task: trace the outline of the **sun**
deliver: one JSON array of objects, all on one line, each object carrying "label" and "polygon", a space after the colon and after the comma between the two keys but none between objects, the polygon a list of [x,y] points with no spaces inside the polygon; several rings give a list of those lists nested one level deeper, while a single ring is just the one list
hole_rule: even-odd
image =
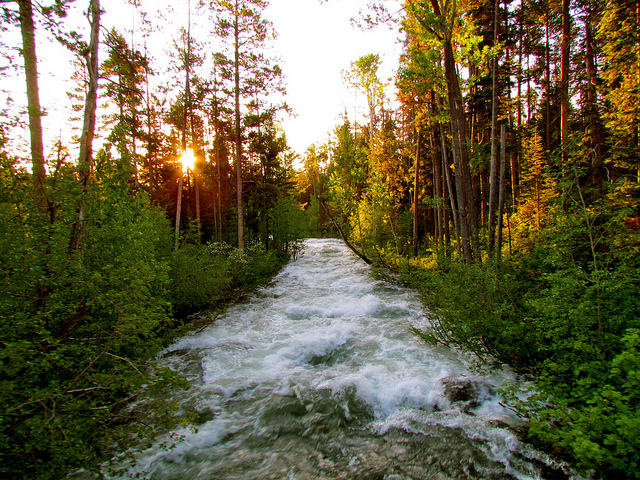
[{"label": "sun", "polygon": [[193,171],[194,169],[195,164],[196,160],[195,156],[192,150],[191,149],[187,149],[182,155],[180,160],[182,164],[183,168],[185,168]]}]

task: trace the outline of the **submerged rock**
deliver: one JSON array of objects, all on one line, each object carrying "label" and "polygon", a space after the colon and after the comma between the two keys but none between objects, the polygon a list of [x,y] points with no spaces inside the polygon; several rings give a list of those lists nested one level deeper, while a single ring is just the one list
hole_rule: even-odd
[{"label": "submerged rock", "polygon": [[466,413],[471,413],[470,411],[477,408],[488,398],[496,394],[495,387],[480,379],[476,379],[462,376],[450,376],[440,380],[444,388],[444,395],[451,403],[460,403],[464,404],[463,411]]},{"label": "submerged rock", "polygon": [[450,376],[442,379],[441,382],[444,387],[444,395],[452,402],[463,402],[478,401],[478,396],[479,390],[475,382],[465,377]]}]

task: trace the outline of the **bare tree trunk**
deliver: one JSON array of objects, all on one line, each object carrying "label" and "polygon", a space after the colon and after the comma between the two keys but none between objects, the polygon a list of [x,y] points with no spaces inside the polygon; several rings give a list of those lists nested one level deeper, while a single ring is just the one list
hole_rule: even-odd
[{"label": "bare tree trunk", "polygon": [[234,27],[235,49],[234,56],[235,104],[235,125],[236,167],[237,205],[237,228],[238,248],[243,250],[245,245],[244,232],[243,205],[242,157],[240,122],[240,97],[239,48],[239,16],[240,14],[238,0],[235,0],[235,20]]},{"label": "bare tree trunk", "polygon": [[419,190],[419,165],[420,153],[421,133],[419,128],[417,132],[415,167],[414,170],[414,187],[413,210],[413,253],[414,259],[418,254],[418,212]]},{"label": "bare tree trunk", "polygon": [[329,211],[323,201],[318,198],[319,203],[338,231],[342,239],[347,246],[349,248],[364,261],[368,264],[372,264],[371,259],[370,261],[364,252],[359,251],[349,242],[344,233],[337,222],[333,216]]},{"label": "bare tree trunk", "polygon": [[[452,134],[452,146],[455,169],[456,187],[459,203],[461,236],[465,263],[473,263],[473,251],[477,246],[475,203],[473,187],[469,164],[469,155],[467,143],[465,111],[456,68],[453,44],[452,21],[451,25],[441,9],[440,0],[430,0],[433,11],[438,19],[442,33],[441,40],[444,52],[445,81],[446,79]],[[451,19],[455,18],[457,14],[454,1],[451,13]],[[448,4],[443,4],[443,8],[447,8]]]},{"label": "bare tree trunk", "polygon": [[[83,126],[80,144],[80,154],[78,162],[78,174],[83,196],[86,192],[86,188],[91,171],[92,161],[92,147],[95,130],[97,103],[98,77],[98,61],[100,18],[101,14],[99,0],[91,0],[90,5],[91,21],[90,19],[91,28],[89,48],[84,54],[89,80],[88,88],[85,103]],[[74,249],[80,248],[80,240],[83,234],[85,225],[85,199],[81,198],[79,204],[78,221],[72,235],[69,248]]]},{"label": "bare tree trunk", "polygon": [[561,75],[560,98],[561,96],[561,136],[562,162],[563,178],[568,164],[568,128],[569,106],[569,81],[570,59],[570,44],[571,40],[570,23],[570,0],[563,0],[562,5],[562,16],[563,20],[562,27],[562,42]]},{"label": "bare tree trunk", "polygon": [[34,196],[38,205],[43,206],[45,191],[44,185],[46,176],[44,163],[42,123],[41,121],[42,113],[40,104],[35,37],[35,30],[33,18],[32,0],[18,0],[20,22],[23,45],[23,54],[25,66],[29,121],[31,144],[32,166],[32,176]]},{"label": "bare tree trunk", "polygon": [[496,251],[498,260],[501,258],[503,235],[503,225],[504,203],[504,185],[506,165],[506,125],[501,125],[500,138],[501,145],[500,154],[500,169],[499,192],[498,206],[497,229]]},{"label": "bare tree trunk", "polygon": [[[497,178],[498,174],[497,157],[498,142],[497,137],[498,96],[498,60],[496,55],[492,61],[492,107],[491,130],[491,148],[489,190],[488,221],[488,250],[491,255],[495,240],[496,211],[497,203]],[[498,30],[499,0],[495,0],[494,13],[494,37],[493,35],[494,49],[498,41]]]},{"label": "bare tree trunk", "polygon": [[447,154],[444,125],[440,124],[441,138],[442,156],[443,168],[445,172],[446,181],[448,190],[455,233],[457,251],[459,256],[462,256],[459,222],[460,218],[458,210],[455,204],[455,199],[452,185],[449,166],[447,160]]},{"label": "bare tree trunk", "polygon": [[182,170],[180,170],[178,182],[178,191],[176,211],[176,215],[174,237],[174,248],[177,253],[179,246],[179,230],[181,218],[182,198],[183,181],[183,177]]},{"label": "bare tree trunk", "polygon": [[[199,190],[198,173],[194,162],[194,167],[192,172],[194,177],[195,197],[196,219],[196,226],[197,232],[198,242],[201,242],[201,224],[200,195]],[[195,155],[197,134],[195,128],[195,123],[191,114],[190,116],[192,148],[195,157]],[[189,98],[189,104],[191,104],[191,99]],[[190,90],[189,92],[189,96],[190,98]]]},{"label": "bare tree trunk", "polygon": [[602,185],[604,178],[602,174],[602,170],[604,162],[602,145],[604,141],[601,122],[597,104],[597,90],[596,86],[597,74],[593,44],[593,38],[591,18],[587,17],[585,24],[585,41],[587,76],[587,111],[589,126],[589,132],[588,143],[591,150],[592,158],[591,166],[592,180],[595,186],[599,189]]},{"label": "bare tree trunk", "polygon": [[472,248],[472,237],[475,220],[475,210],[473,202],[473,193],[468,162],[468,153],[466,141],[466,133],[465,118],[460,89],[456,70],[452,45],[450,41],[444,41],[445,56],[445,76],[447,84],[452,133],[453,153],[455,172],[456,189],[458,198],[458,207],[460,214],[460,220],[461,238],[465,263],[472,263],[473,259]]},{"label": "bare tree trunk", "polygon": [[200,201],[199,184],[198,179],[198,175],[194,165],[194,169],[193,173],[194,177],[194,182],[196,201],[196,224],[197,230],[198,242],[201,242],[201,216]]},{"label": "bare tree trunk", "polygon": [[83,185],[86,185],[90,172],[92,161],[92,146],[95,130],[97,102],[98,78],[98,54],[100,23],[100,7],[99,0],[91,0],[90,6],[91,16],[91,36],[88,50],[85,57],[89,79],[89,83],[85,105],[83,127],[80,145],[80,154],[78,166],[80,180]]},{"label": "bare tree trunk", "polygon": [[443,218],[443,198],[442,187],[441,158],[437,154],[437,149],[435,149],[433,137],[433,130],[430,135],[430,141],[432,148],[436,150],[435,154],[432,155],[433,163],[433,176],[434,194],[437,200],[435,212],[436,232],[436,236],[439,249],[444,250]]},{"label": "bare tree trunk", "polygon": [[549,164],[551,148],[551,113],[550,109],[551,95],[551,83],[550,72],[551,68],[550,49],[550,8],[547,3],[546,10],[546,36],[545,53],[546,87],[546,115],[545,136],[546,146],[547,162]]}]

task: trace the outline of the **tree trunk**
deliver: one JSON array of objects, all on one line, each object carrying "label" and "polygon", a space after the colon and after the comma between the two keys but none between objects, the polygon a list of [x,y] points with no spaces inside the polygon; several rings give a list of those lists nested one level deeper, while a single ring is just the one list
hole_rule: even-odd
[{"label": "tree trunk", "polygon": [[[91,0],[90,5],[91,18],[90,22],[91,26],[90,41],[88,51],[84,54],[89,80],[88,88],[85,103],[83,126],[80,144],[80,153],[78,161],[78,175],[83,196],[86,194],[86,188],[91,171],[92,161],[92,147],[95,130],[97,102],[98,78],[99,74],[98,67],[99,34],[100,28],[100,7],[99,0]],[[82,197],[79,203],[78,220],[70,242],[70,248],[74,249],[81,248],[80,240],[83,235],[85,224],[85,201]]]},{"label": "tree trunk", "polygon": [[177,253],[179,246],[179,230],[181,218],[182,198],[183,183],[183,179],[182,170],[180,169],[179,177],[178,182],[178,191],[176,211],[176,215],[174,237],[174,249]]},{"label": "tree trunk", "polygon": [[550,72],[551,70],[550,47],[550,8],[547,3],[546,10],[546,27],[545,61],[546,85],[545,98],[546,96],[546,111],[545,134],[547,161],[548,164],[550,162],[551,142],[551,113],[550,109],[551,95],[551,76]]},{"label": "tree trunk", "polygon": [[[513,208],[515,209],[518,195],[517,186],[517,165],[521,164],[522,144],[523,105],[522,100],[523,67],[522,63],[524,38],[523,17],[524,13],[522,8],[517,18],[518,18],[518,32],[519,30],[518,53],[517,82],[517,95],[518,99],[517,106],[517,126],[515,139],[516,143],[515,147],[516,149],[515,155],[511,155],[511,163],[510,167],[511,179],[511,191]],[[527,112],[527,117],[529,116],[529,112]],[[526,95],[529,95],[528,90]]]},{"label": "tree trunk", "polygon": [[85,55],[87,70],[89,78],[89,82],[85,106],[83,127],[80,145],[80,155],[78,164],[79,178],[83,186],[87,184],[88,178],[90,174],[92,162],[92,147],[95,131],[97,103],[98,77],[99,73],[98,68],[98,55],[100,24],[100,4],[99,0],[91,0],[90,6],[91,16],[91,35],[88,52]]},{"label": "tree trunk", "polygon": [[222,184],[220,163],[221,159],[220,152],[220,132],[219,121],[216,117],[216,133],[215,144],[216,166],[217,173],[218,213],[218,232],[217,230],[218,241],[221,242],[222,240],[222,206],[221,208],[222,200]]},{"label": "tree trunk", "polygon": [[591,167],[592,181],[597,190],[601,189],[604,180],[604,176],[602,171],[604,163],[602,146],[604,141],[604,136],[602,130],[602,125],[597,104],[597,90],[596,85],[597,73],[595,61],[595,54],[593,46],[593,37],[591,19],[587,18],[585,25],[585,43],[587,75],[587,112],[589,129],[588,144],[592,155]]},{"label": "tree trunk", "polygon": [[[497,159],[497,141],[498,91],[498,60],[496,55],[492,61],[492,106],[491,129],[491,148],[489,190],[488,221],[488,248],[490,255],[493,250],[495,239],[496,211],[497,205],[497,178],[498,174]],[[494,35],[493,40],[495,49],[498,41],[498,30],[499,0],[495,0],[494,13]]]},{"label": "tree trunk", "polygon": [[475,221],[475,208],[473,202],[473,191],[468,162],[468,152],[466,140],[466,130],[464,110],[455,64],[452,44],[450,40],[444,42],[445,58],[445,77],[447,84],[452,133],[452,140],[456,187],[458,199],[458,207],[460,214],[460,222],[461,236],[464,258],[466,263],[472,263],[473,259],[472,246],[473,229]]},{"label": "tree trunk", "polygon": [[[193,173],[195,193],[196,222],[197,235],[199,244],[201,241],[201,221],[200,198],[198,176],[195,163],[192,173]],[[196,144],[197,134],[195,128],[195,123],[191,114],[190,116],[192,148],[195,157]],[[189,104],[191,104],[190,91],[189,92]]]},{"label": "tree trunk", "polygon": [[237,207],[237,228],[238,248],[243,250],[245,245],[244,234],[243,203],[242,159],[241,156],[242,151],[241,144],[240,115],[240,94],[239,51],[239,16],[240,14],[238,0],[236,0],[235,5],[234,42],[234,74],[235,88],[234,92],[235,96],[235,128],[236,166]]},{"label": "tree trunk", "polygon": [[460,228],[459,229],[460,217],[459,212],[456,207],[454,194],[451,179],[449,166],[447,160],[447,154],[444,125],[440,124],[443,169],[445,173],[446,180],[449,196],[454,227],[455,233],[457,251],[459,256],[462,256]]},{"label": "tree trunk", "polygon": [[198,175],[194,165],[194,172],[193,170],[195,192],[196,214],[196,222],[198,242],[201,243],[201,220],[200,197],[199,188]]},{"label": "tree trunk", "polygon": [[439,156],[433,140],[434,132],[432,131],[430,135],[432,149],[436,151],[432,154],[433,168],[433,173],[434,195],[436,198],[435,220],[436,224],[436,235],[438,246],[441,251],[444,251],[443,215],[443,198],[444,196],[442,190],[441,156]]},{"label": "tree trunk", "polygon": [[421,133],[419,129],[417,130],[416,153],[414,175],[414,187],[413,210],[413,253],[414,259],[418,254],[418,212],[419,190],[419,167],[420,151]]},{"label": "tree trunk", "polygon": [[[473,263],[473,251],[476,247],[477,239],[475,225],[476,227],[475,202],[472,181],[470,172],[466,130],[466,119],[453,48],[453,34],[446,18],[441,9],[439,0],[429,0],[435,14],[439,18],[441,33],[441,41],[444,52],[445,80],[447,87],[452,134],[452,146],[455,169],[456,187],[458,198],[458,208],[460,212],[460,219],[461,237],[465,263]],[[453,20],[457,14],[454,2],[451,14]]]},{"label": "tree trunk", "polygon": [[561,64],[561,84],[560,88],[561,106],[561,140],[562,160],[563,178],[568,164],[568,128],[569,106],[569,81],[570,59],[570,27],[570,0],[563,0],[562,7],[562,41]]},{"label": "tree trunk", "polygon": [[500,153],[500,168],[499,191],[498,207],[497,226],[497,231],[496,249],[498,261],[501,257],[503,233],[504,196],[504,185],[506,166],[506,125],[501,125],[500,140],[501,144]]},{"label": "tree trunk", "polygon": [[23,45],[23,54],[25,66],[29,121],[31,144],[33,191],[37,205],[43,206],[45,191],[44,183],[46,175],[44,161],[42,124],[41,120],[42,114],[39,96],[36,46],[35,41],[35,30],[33,18],[32,0],[18,0],[20,22]]}]

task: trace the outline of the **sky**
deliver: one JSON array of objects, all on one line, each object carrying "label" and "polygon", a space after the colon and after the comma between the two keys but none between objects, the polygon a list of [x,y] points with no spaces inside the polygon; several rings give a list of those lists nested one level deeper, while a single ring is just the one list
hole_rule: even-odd
[{"label": "sky", "polygon": [[[366,54],[375,53],[381,55],[382,67],[378,75],[385,82],[394,75],[401,51],[397,29],[381,26],[369,31],[363,31],[352,25],[351,19],[358,17],[360,11],[366,7],[368,0],[272,0],[263,15],[273,23],[278,36],[273,47],[286,78],[287,92],[286,101],[295,115],[281,120],[289,145],[301,156],[312,143],[323,144],[345,113],[350,120],[364,121],[365,103],[362,96],[347,88],[342,79],[342,72],[349,69],[351,63]],[[70,54],[41,31],[37,34],[42,104],[49,113],[44,119],[46,145],[51,145],[57,137],[70,138],[72,131],[64,124],[69,123],[71,102],[65,93],[70,89],[68,81],[72,71]],[[180,27],[187,25],[186,2],[182,0],[142,0],[140,10],[147,11],[149,19],[156,27],[150,38],[149,49],[154,59],[152,64],[157,71],[165,68],[168,50]],[[115,27],[140,46],[142,25],[134,14],[135,8],[126,0],[103,0],[103,26],[107,28]],[[88,0],[76,0],[75,8],[79,10],[68,18],[69,25],[88,36],[88,22],[78,13],[87,8]],[[195,13],[197,0],[191,0],[194,36],[205,35],[210,27],[206,17]],[[19,93],[13,96],[17,104],[27,106],[22,72],[16,72],[14,77]],[[398,9],[396,0],[387,0],[391,10]],[[391,99],[395,96],[392,81],[387,94]]]},{"label": "sky", "polygon": [[[283,68],[288,81],[288,101],[298,116],[284,121],[288,142],[298,153],[303,153],[310,144],[323,142],[338,123],[345,111],[351,120],[364,118],[365,100],[346,87],[342,79],[342,71],[350,69],[350,64],[361,56],[372,53],[380,54],[383,65],[379,76],[385,82],[395,74],[401,49],[397,39],[397,32],[383,25],[371,31],[363,31],[351,25],[351,19],[358,17],[360,9],[365,7],[367,0],[331,0],[323,5],[317,0],[273,0],[265,15],[272,21],[279,35],[275,48],[284,59]],[[394,96],[394,90],[390,84],[389,95]]]}]

